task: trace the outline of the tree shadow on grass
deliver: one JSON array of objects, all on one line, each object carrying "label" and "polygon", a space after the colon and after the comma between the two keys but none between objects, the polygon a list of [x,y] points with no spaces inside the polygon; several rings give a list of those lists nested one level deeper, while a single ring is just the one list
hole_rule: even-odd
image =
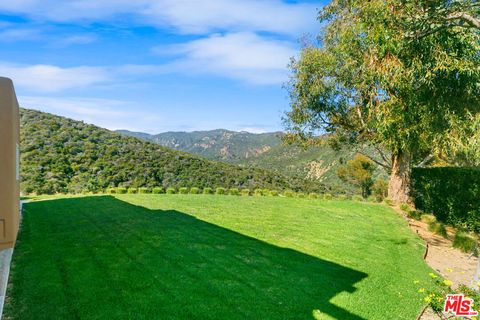
[{"label": "tree shadow on grass", "polygon": [[328,301],[341,292],[355,292],[354,284],[365,278],[367,274],[293,250],[276,246],[203,221],[185,213],[174,211],[152,210],[127,203],[110,196],[98,196],[37,202],[26,204],[23,223],[15,254],[8,294],[9,300],[6,309],[7,317],[14,319],[312,319],[314,309],[337,319],[364,319]]}]

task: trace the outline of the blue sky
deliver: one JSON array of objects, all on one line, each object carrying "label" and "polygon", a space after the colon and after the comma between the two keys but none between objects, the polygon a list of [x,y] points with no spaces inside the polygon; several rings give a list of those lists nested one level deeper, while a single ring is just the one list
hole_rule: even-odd
[{"label": "blue sky", "polygon": [[207,130],[218,128],[256,132],[281,130],[281,116],[288,107],[287,93],[281,86],[288,78],[288,60],[299,52],[299,39],[306,34],[315,35],[320,27],[315,17],[322,1],[238,0],[101,0],[17,0],[0,2],[0,75],[13,78],[20,106],[66,116],[111,129],[125,129],[148,132]]}]

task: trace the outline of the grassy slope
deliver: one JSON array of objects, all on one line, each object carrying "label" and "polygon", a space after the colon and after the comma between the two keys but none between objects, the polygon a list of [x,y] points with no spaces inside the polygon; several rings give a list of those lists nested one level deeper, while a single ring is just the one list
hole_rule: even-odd
[{"label": "grassy slope", "polygon": [[22,229],[14,257],[6,313],[8,319],[159,319],[312,319],[321,310],[323,319],[414,319],[421,307],[421,300],[413,281],[417,279],[428,285],[428,268],[422,260],[422,243],[405,225],[404,221],[390,209],[380,205],[351,202],[264,197],[249,197],[190,195],[120,195],[116,197],[105,196],[59,199],[35,202],[26,205]]}]

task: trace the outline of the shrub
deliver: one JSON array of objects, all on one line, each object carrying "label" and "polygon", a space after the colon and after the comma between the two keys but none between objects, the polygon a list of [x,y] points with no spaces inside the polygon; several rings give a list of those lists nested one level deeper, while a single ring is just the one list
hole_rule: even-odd
[{"label": "shrub", "polygon": [[127,193],[130,194],[136,194],[138,191],[138,189],[136,188],[128,188]]},{"label": "shrub", "polygon": [[416,207],[430,213],[434,214],[438,221],[458,227],[465,227],[468,231],[480,232],[480,190],[480,168],[437,167],[435,168],[414,168],[412,172],[412,194]]},{"label": "shrub", "polygon": [[287,190],[283,192],[283,196],[291,198],[295,197],[294,196],[294,192],[290,190]]},{"label": "shrub", "polygon": [[420,220],[425,223],[429,224],[433,222],[436,222],[436,220],[435,216],[434,216],[430,214],[422,214]]},{"label": "shrub", "polygon": [[347,195],[341,194],[337,196],[336,195],[336,199],[341,200],[348,200],[348,199]]},{"label": "shrub", "polygon": [[162,194],[164,193],[164,189],[161,187],[155,187],[152,189],[152,193],[155,194]]},{"label": "shrub", "polygon": [[275,196],[275,197],[279,195],[279,192],[276,190],[270,190],[269,195],[271,196]]},{"label": "shrub", "polygon": [[255,189],[254,191],[254,195],[257,196],[262,196],[263,194],[262,190],[260,189]]},{"label": "shrub", "polygon": [[251,194],[249,189],[242,189],[241,192],[242,196],[249,196]]},{"label": "shrub", "polygon": [[386,180],[382,179],[377,179],[374,183],[372,187],[372,191],[378,202],[380,202],[387,197],[388,193],[388,183]]},{"label": "shrub", "polygon": [[400,204],[400,209],[405,212],[407,212],[410,208],[408,204],[404,203]]},{"label": "shrub", "polygon": [[216,193],[218,195],[225,195],[226,193],[226,189],[222,187],[217,187],[216,190],[215,194]]},{"label": "shrub", "polygon": [[195,187],[192,187],[190,190],[190,194],[199,194],[200,192],[199,188]]},{"label": "shrub", "polygon": [[317,199],[319,197],[318,194],[314,193],[311,193],[307,196],[311,199]]},{"label": "shrub", "polygon": [[115,194],[116,193],[116,189],[114,188],[108,188],[107,191],[108,194]]},{"label": "shrub", "polygon": [[180,187],[179,190],[179,192],[177,193],[182,194],[188,194],[188,188],[184,187]]},{"label": "shrub", "polygon": [[448,237],[448,233],[446,229],[445,224],[437,222],[438,221],[432,220],[428,223],[428,230],[443,237],[447,239]]},{"label": "shrub", "polygon": [[268,196],[270,194],[270,190],[268,189],[263,189],[262,192],[263,197],[264,196]]},{"label": "shrub", "polygon": [[463,251],[469,253],[475,253],[475,252],[477,248],[477,242],[475,238],[474,238],[464,231],[460,230],[458,230],[455,235],[453,243],[453,247],[458,248]]},{"label": "shrub", "polygon": [[378,198],[376,196],[372,195],[370,195],[367,199],[368,203],[369,202],[375,203],[380,202]]},{"label": "shrub", "polygon": [[151,190],[148,188],[143,187],[138,189],[138,193],[143,194],[147,194],[151,193]]},{"label": "shrub", "polygon": [[327,193],[325,194],[324,195],[324,199],[327,200],[332,200],[333,198],[332,194]]},{"label": "shrub", "polygon": [[352,200],[355,201],[363,202],[364,200],[364,198],[362,196],[358,195],[354,195],[353,197],[352,195]]},{"label": "shrub", "polygon": [[119,194],[125,194],[127,193],[127,189],[123,187],[117,187],[116,189],[116,193]]},{"label": "shrub", "polygon": [[170,187],[166,189],[166,194],[174,194],[176,193],[176,189],[172,187]]},{"label": "shrub", "polygon": [[422,216],[423,212],[418,210],[410,209],[406,211],[406,213],[409,218],[417,220],[420,220]]},{"label": "shrub", "polygon": [[305,193],[301,192],[298,192],[297,195],[298,198],[305,198],[306,197]]},{"label": "shrub", "polygon": [[208,187],[207,187],[203,189],[203,194],[210,194],[210,195],[214,193],[212,188]]},{"label": "shrub", "polygon": [[233,195],[235,196],[240,195],[240,193],[238,189],[239,188],[232,188],[230,189],[229,190],[229,195]]}]

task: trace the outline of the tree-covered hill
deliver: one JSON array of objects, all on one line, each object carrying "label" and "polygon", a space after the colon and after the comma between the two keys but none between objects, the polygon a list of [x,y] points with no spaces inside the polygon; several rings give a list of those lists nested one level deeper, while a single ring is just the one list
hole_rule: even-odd
[{"label": "tree-covered hill", "polygon": [[[343,182],[337,175],[338,168],[355,155],[356,151],[352,149],[333,150],[329,145],[322,145],[306,149],[296,146],[286,146],[281,140],[282,132],[274,132],[258,134],[246,132],[238,132],[220,129],[208,131],[180,132],[168,132],[152,135],[146,133],[123,130],[116,131],[124,135],[132,136],[149,141],[178,150],[199,155],[209,159],[217,160],[235,164],[245,167],[256,167],[275,172],[288,177],[304,180],[311,184],[322,184],[327,186],[330,192],[337,193],[350,193],[359,192],[355,188]],[[379,168],[375,171],[375,176],[387,177],[383,169]],[[366,151],[373,154],[372,150]]]},{"label": "tree-covered hill", "polygon": [[209,159],[228,162],[239,162],[259,155],[269,151],[273,147],[281,144],[280,132],[273,132],[256,134],[244,131],[239,132],[221,129],[206,131],[180,132],[166,132],[154,135],[150,135],[142,132],[133,132],[125,130],[118,130],[117,132],[125,135],[139,138],[157,143],[163,146],[190,153],[200,155]]},{"label": "tree-covered hill", "polygon": [[152,187],[156,186],[171,187],[234,187],[284,189],[311,191],[322,191],[322,184],[306,182],[300,179],[288,178],[280,174],[254,168],[247,168],[208,160],[166,148],[157,144],[132,137],[127,137],[114,132],[81,122],[33,110],[21,109],[21,188],[24,193],[38,193],[45,194],[65,192],[97,191],[105,188],[118,186],[133,187]]}]

